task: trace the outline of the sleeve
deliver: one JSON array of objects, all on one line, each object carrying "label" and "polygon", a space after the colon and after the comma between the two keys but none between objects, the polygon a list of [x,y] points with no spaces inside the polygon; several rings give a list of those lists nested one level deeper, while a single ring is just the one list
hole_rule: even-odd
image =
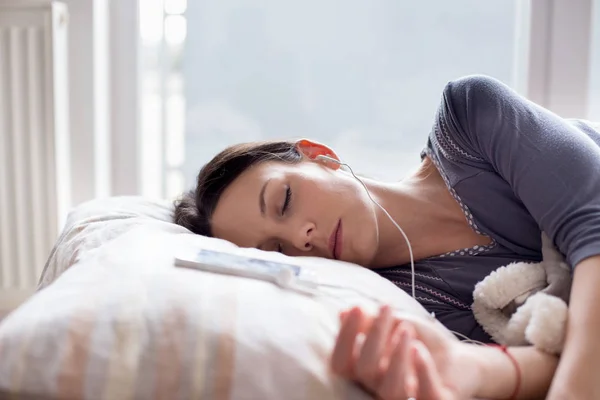
[{"label": "sleeve", "polygon": [[438,115],[438,120],[462,149],[492,169],[506,181],[542,230],[546,232],[565,256],[573,268],[585,258],[600,254],[600,144],[568,121],[529,101],[495,79],[483,76],[469,76],[449,83],[444,90],[442,101]]}]

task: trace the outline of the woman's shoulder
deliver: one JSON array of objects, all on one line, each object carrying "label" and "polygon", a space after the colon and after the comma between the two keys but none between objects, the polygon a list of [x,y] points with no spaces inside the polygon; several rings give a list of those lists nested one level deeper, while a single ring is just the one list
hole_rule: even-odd
[{"label": "woman's shoulder", "polygon": [[600,146],[600,122],[596,122],[583,119],[568,119],[567,121],[574,126],[579,130],[584,133],[591,139],[592,139],[599,148]]},{"label": "woman's shoulder", "polygon": [[444,89],[424,148],[421,153],[421,158],[429,157],[435,162],[440,172],[449,176],[456,175],[454,180],[461,180],[482,170],[492,171],[490,164],[480,152],[470,136],[464,133],[456,118],[453,105],[462,93],[483,92],[485,85],[489,86],[489,78],[480,76],[469,76],[448,82]]}]

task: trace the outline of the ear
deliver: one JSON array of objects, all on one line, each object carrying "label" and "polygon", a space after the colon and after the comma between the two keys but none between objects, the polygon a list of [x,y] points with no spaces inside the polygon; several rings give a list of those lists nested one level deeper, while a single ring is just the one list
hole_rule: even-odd
[{"label": "ear", "polygon": [[[323,144],[306,139],[301,139],[296,142],[296,149],[305,157],[310,160],[315,161],[317,156],[322,155],[330,157],[335,159],[339,161],[339,157],[337,155],[332,149],[327,146]],[[323,161],[319,161],[328,167],[333,169],[337,169],[341,166],[339,164],[332,162]]]}]

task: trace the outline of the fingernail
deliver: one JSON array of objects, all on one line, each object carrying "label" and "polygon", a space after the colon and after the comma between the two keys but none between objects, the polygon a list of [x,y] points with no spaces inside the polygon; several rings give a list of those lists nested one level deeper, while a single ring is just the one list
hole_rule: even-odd
[{"label": "fingernail", "polygon": [[402,340],[401,332],[397,330],[393,332],[391,338],[391,344],[394,349]]},{"label": "fingernail", "polygon": [[408,333],[405,327],[402,327],[400,330],[400,336],[402,340],[406,340],[408,337]]},{"label": "fingernail", "polygon": [[417,385],[417,381],[416,383],[414,379],[408,379],[405,385],[405,389],[406,393],[408,396],[408,400],[412,400],[416,399]]},{"label": "fingernail", "polygon": [[382,306],[379,314],[380,319],[388,319],[391,313],[390,308],[387,306]]},{"label": "fingernail", "polygon": [[346,318],[351,318],[355,320],[361,319],[360,318],[362,314],[362,310],[358,307],[353,307],[352,309],[347,312]]},{"label": "fingernail", "polygon": [[406,329],[410,336],[410,337],[414,337],[416,336],[416,332],[414,327],[411,323],[407,323],[406,325]]},{"label": "fingernail", "polygon": [[420,352],[417,346],[413,344],[411,349],[411,353],[412,357],[413,357],[416,359],[418,356],[419,358]]},{"label": "fingernail", "polygon": [[345,317],[348,317],[356,313],[356,309],[357,308],[353,307],[349,309],[344,311]]}]

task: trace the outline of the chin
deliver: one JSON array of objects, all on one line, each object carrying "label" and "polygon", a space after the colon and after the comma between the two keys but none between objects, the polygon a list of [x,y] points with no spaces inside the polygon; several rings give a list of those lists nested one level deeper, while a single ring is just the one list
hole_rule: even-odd
[{"label": "chin", "polygon": [[361,255],[356,255],[350,260],[343,260],[366,268],[369,268],[371,261],[368,257],[360,256]]},{"label": "chin", "polygon": [[351,247],[352,253],[346,257],[342,257],[343,260],[368,268],[372,266],[376,257],[377,247],[377,241],[370,238],[361,238],[357,244],[355,244]]},{"label": "chin", "polygon": [[[364,210],[355,210],[354,214],[362,216],[359,219],[348,218],[348,223],[343,226],[348,226],[347,231],[344,232],[344,242],[341,257],[342,260],[356,264],[368,268],[372,267],[377,255],[379,241],[378,234],[377,222],[374,214],[370,215],[370,209]],[[342,221],[345,222],[344,218]]]}]

